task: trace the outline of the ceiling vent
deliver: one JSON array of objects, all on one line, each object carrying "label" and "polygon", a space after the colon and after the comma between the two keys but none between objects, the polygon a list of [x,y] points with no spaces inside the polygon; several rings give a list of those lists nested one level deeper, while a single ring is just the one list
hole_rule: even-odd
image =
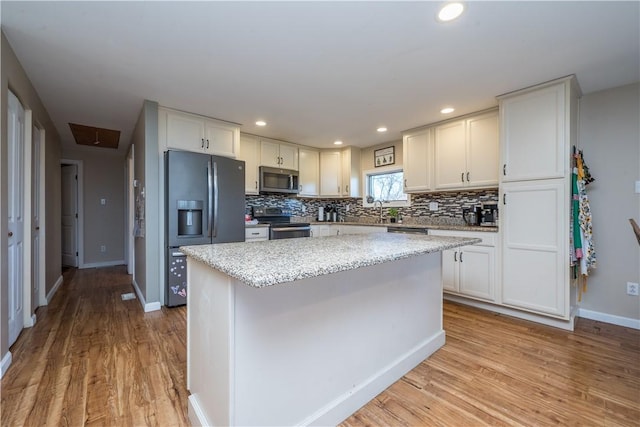
[{"label": "ceiling vent", "polygon": [[116,149],[118,148],[120,135],[120,131],[69,123],[70,129],[77,144],[82,145]]}]

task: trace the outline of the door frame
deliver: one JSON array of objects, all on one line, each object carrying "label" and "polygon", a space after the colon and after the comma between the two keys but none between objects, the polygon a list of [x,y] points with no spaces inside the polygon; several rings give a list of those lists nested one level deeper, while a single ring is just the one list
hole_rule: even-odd
[{"label": "door frame", "polygon": [[83,160],[60,159],[60,166],[65,165],[76,165],[77,171],[77,182],[76,186],[77,196],[77,208],[78,220],[76,223],[76,246],[78,253],[78,268],[80,269],[84,268],[84,240],[83,229],[84,231],[83,208],[84,204],[83,197]]},{"label": "door frame", "polygon": [[134,234],[135,220],[135,190],[134,192],[135,177],[134,158],[135,154],[133,145],[131,145],[128,153],[126,159],[125,193],[127,198],[127,205],[125,223],[126,225],[125,230],[126,254],[128,274],[132,275],[135,281],[135,238]]},{"label": "door frame", "polygon": [[32,150],[33,146],[33,114],[31,109],[25,109],[23,161],[23,214],[24,218],[23,237],[23,322],[24,329],[35,325],[35,311],[32,307],[32,286],[33,282],[32,271],[33,258],[32,257],[32,232],[33,228],[32,215],[32,180],[33,176],[31,167],[33,154]]},{"label": "door frame", "polygon": [[39,283],[39,289],[37,295],[35,295],[36,301],[36,306],[41,306],[49,304],[46,297],[46,230],[45,211],[46,199],[45,195],[46,181],[45,170],[46,172],[45,152],[46,130],[38,123],[33,121],[32,128],[37,126],[40,137],[38,142],[39,144],[40,155],[38,167],[40,172],[38,185],[39,187],[39,213],[40,217],[39,230],[39,257],[40,263],[38,267]]}]

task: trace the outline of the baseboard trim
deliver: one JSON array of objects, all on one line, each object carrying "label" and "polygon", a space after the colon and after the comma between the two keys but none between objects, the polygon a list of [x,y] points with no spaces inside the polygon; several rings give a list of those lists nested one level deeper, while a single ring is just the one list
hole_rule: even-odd
[{"label": "baseboard trim", "polygon": [[0,364],[0,378],[2,378],[7,371],[10,366],[12,362],[12,355],[10,351],[6,351],[8,352],[3,356],[1,361]]},{"label": "baseboard trim", "polygon": [[444,294],[444,299],[462,304],[471,306],[502,314],[517,318],[534,322],[570,331],[574,331],[575,313],[572,313],[569,320],[563,320],[514,309],[489,303],[448,294]]},{"label": "baseboard trim", "polygon": [[582,308],[578,309],[578,317],[584,318],[630,328],[640,330],[640,319],[627,318],[625,317],[589,310]]},{"label": "baseboard trim", "polygon": [[50,303],[53,297],[59,288],[62,284],[64,280],[62,275],[60,275],[53,287],[47,295],[46,298],[47,302],[47,306]]},{"label": "baseboard trim", "polygon": [[124,260],[118,260],[116,261],[97,262],[91,263],[85,263],[79,268],[82,269],[94,268],[107,267],[122,265],[126,265]]},{"label": "baseboard trim", "polygon": [[192,394],[188,398],[188,416],[190,423],[192,427],[211,426],[213,425],[207,418],[199,402],[197,395]]},{"label": "baseboard trim", "polygon": [[135,279],[131,281],[135,291],[135,292],[140,302],[145,313],[148,312],[157,311],[161,309],[161,305],[159,302],[155,302],[147,303]]},{"label": "baseboard trim", "polygon": [[34,312],[29,319],[25,322],[24,327],[26,328],[33,327],[36,323],[36,315]]}]

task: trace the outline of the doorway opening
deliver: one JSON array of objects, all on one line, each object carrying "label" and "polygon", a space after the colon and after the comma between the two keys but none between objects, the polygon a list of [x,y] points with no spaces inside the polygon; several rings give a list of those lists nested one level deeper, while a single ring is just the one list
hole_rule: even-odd
[{"label": "doorway opening", "polygon": [[62,200],[61,204],[62,236],[62,266],[83,268],[84,263],[83,248],[83,174],[82,161],[62,159],[60,162],[61,166],[61,196]]}]

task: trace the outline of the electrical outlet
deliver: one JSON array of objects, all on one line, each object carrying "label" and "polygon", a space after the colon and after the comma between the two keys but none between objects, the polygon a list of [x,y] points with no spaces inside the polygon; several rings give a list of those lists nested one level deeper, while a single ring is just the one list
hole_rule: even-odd
[{"label": "electrical outlet", "polygon": [[106,245],[101,245],[100,247],[100,251],[103,253],[107,252],[106,251]]},{"label": "electrical outlet", "polygon": [[627,282],[627,295],[636,296],[640,295],[639,294],[639,284],[637,283],[631,282]]},{"label": "electrical outlet", "polygon": [[432,211],[437,211],[439,209],[438,202],[430,202],[429,205],[429,210]]}]

